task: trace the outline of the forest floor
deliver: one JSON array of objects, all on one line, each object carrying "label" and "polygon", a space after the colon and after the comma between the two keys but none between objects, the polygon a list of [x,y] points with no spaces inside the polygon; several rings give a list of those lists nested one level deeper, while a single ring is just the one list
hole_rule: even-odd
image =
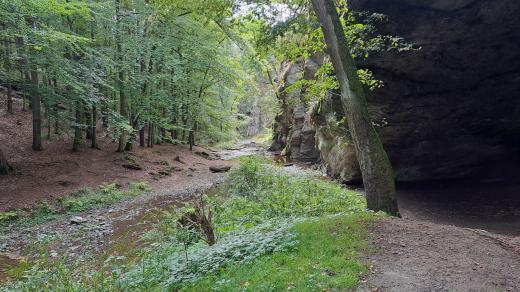
[{"label": "forest floor", "polygon": [[[67,194],[83,188],[95,188],[104,183],[115,182],[124,188],[131,181],[147,181],[154,189],[162,190],[174,187],[178,189],[188,188],[193,185],[197,185],[199,180],[206,181],[218,176],[210,172],[209,167],[229,164],[218,159],[215,151],[196,147],[191,153],[186,145],[157,145],[152,148],[134,147],[133,151],[122,154],[115,151],[117,146],[107,137],[98,137],[99,149],[88,148],[89,140],[84,141],[84,147],[77,152],[72,151],[71,137],[52,135],[49,141],[44,133],[43,151],[36,152],[31,149],[31,113],[27,111],[22,111],[20,102],[16,99],[15,106],[15,113],[11,115],[6,113],[2,106],[0,113],[0,142],[10,163],[15,168],[14,175],[0,176],[0,212],[13,209],[30,208],[40,201],[44,200],[53,201]],[[125,169],[124,164],[135,164],[136,162],[142,170]],[[158,172],[174,168],[171,175],[162,175]],[[196,154],[197,152],[209,154],[210,159]]]},{"label": "forest floor", "polygon": [[452,183],[417,187],[404,187],[400,189],[398,199],[403,219],[388,219],[377,222],[369,228],[373,252],[366,255],[366,260],[371,270],[360,290],[375,291],[520,291],[520,211],[519,185],[513,181],[509,183],[494,184],[474,182]]},{"label": "forest floor", "polygon": [[[69,137],[55,138],[44,143],[44,152],[33,152],[30,148],[30,113],[17,110],[15,115],[7,115],[0,110],[0,141],[16,171],[14,175],[0,178],[0,211],[33,206],[42,199],[52,201],[66,194],[84,187],[96,188],[103,183],[115,181],[123,187],[133,181],[147,180],[153,190],[126,201],[39,224],[0,229],[0,281],[5,280],[4,268],[18,265],[25,260],[35,242],[47,241],[46,252],[52,257],[73,260],[89,259],[103,251],[107,256],[128,255],[128,251],[140,249],[135,238],[146,232],[148,228],[159,220],[155,215],[177,203],[202,193],[210,193],[226,180],[226,175],[208,171],[210,166],[231,165],[230,159],[243,155],[262,152],[255,144],[243,144],[233,150],[219,151],[196,148],[196,151],[208,153],[210,158],[192,153],[184,146],[163,145],[152,148],[136,148],[126,156],[114,152],[116,146],[106,138],[100,139],[100,150],[85,148],[76,153],[70,152]],[[459,216],[465,207],[442,206],[437,213],[423,201],[406,196],[400,199],[404,219],[387,219],[376,221],[369,226],[371,251],[362,256],[371,271],[361,279],[360,291],[520,291],[520,242],[517,209],[507,205],[495,206],[487,213],[477,208],[474,215],[480,212],[481,216]],[[139,163],[142,170],[130,170],[121,166],[130,160]],[[159,175],[162,170],[174,167],[178,170],[165,176]],[[507,213],[496,220],[501,207]],[[286,168],[290,172],[298,165]],[[508,203],[512,200],[517,196],[510,196]]]}]

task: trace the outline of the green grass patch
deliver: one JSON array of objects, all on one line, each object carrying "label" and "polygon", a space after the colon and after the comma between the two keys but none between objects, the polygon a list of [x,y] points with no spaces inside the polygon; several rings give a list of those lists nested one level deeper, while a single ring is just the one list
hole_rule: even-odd
[{"label": "green grass patch", "polygon": [[298,245],[296,249],[263,256],[249,263],[230,266],[217,275],[207,277],[194,284],[183,289],[185,291],[283,291],[293,289],[297,291],[323,291],[327,289],[343,291],[357,287],[359,276],[367,271],[367,267],[360,263],[358,259],[359,251],[367,248],[366,237],[366,229],[363,222],[367,220],[371,220],[374,216],[370,214],[350,214],[303,221],[295,225],[293,230],[297,235]]}]

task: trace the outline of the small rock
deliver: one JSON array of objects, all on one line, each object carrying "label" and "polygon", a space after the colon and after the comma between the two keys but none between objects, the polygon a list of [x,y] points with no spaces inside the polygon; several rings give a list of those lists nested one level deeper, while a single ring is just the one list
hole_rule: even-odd
[{"label": "small rock", "polygon": [[80,225],[88,221],[84,218],[79,216],[74,216],[74,217],[70,219],[70,224],[73,225]]},{"label": "small rock", "polygon": [[200,156],[204,158],[209,160],[210,158],[210,154],[204,151],[197,151],[193,153],[195,153],[195,154]]},{"label": "small rock", "polygon": [[179,156],[176,156],[174,159],[174,161],[176,161],[180,163],[184,164],[184,161],[182,160],[181,159]]},{"label": "small rock", "polygon": [[122,166],[125,168],[133,170],[142,170],[142,167],[140,165],[136,164],[123,164]]},{"label": "small rock", "polygon": [[214,173],[220,173],[229,171],[232,168],[229,166],[213,166],[209,167],[209,170]]}]

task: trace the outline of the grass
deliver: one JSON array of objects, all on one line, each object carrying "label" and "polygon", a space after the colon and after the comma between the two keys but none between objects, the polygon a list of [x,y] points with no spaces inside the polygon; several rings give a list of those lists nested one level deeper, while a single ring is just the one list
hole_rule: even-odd
[{"label": "grass", "polygon": [[[206,244],[197,230],[182,227],[177,223],[190,206],[159,212],[162,220],[141,237],[133,239],[144,244],[131,245],[127,254],[132,256],[128,259],[117,255],[106,257],[102,264],[95,259],[77,266],[60,263],[38,262],[25,274],[22,280],[0,288],[0,291],[56,291],[275,291],[291,290],[300,291],[315,291],[346,290],[356,288],[360,274],[366,272],[366,267],[358,260],[359,253],[367,247],[365,222],[378,218],[377,214],[367,212],[363,197],[334,183],[303,174],[289,174],[282,168],[255,157],[240,158],[240,165],[231,172],[229,186],[213,197],[206,197],[206,201],[213,214],[213,226],[217,233],[218,241],[213,247]],[[76,212],[121,199],[112,186],[105,186],[94,193],[67,196],[60,202],[61,208],[67,212]],[[104,255],[96,255],[100,260]]]},{"label": "grass", "polygon": [[367,268],[359,262],[358,257],[359,251],[366,248],[366,230],[362,221],[372,219],[372,215],[365,214],[364,216],[354,215],[343,215],[304,221],[294,226],[293,230],[297,235],[298,247],[294,250],[263,256],[249,263],[230,266],[217,275],[207,277],[194,284],[184,288],[183,291],[282,291],[294,289],[296,291],[327,291],[331,289],[343,291],[357,287],[359,275],[366,272]]}]

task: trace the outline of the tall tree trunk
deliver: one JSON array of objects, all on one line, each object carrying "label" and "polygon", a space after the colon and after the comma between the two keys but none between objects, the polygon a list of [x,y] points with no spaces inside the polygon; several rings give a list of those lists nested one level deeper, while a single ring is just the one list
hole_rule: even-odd
[{"label": "tall tree trunk", "polygon": [[92,111],[91,130],[91,135],[92,133],[91,140],[91,148],[93,148],[98,149],[97,140],[97,122],[98,118],[97,113],[97,109],[96,104],[92,104]]},{"label": "tall tree trunk", "polygon": [[75,151],[79,151],[80,145],[81,147],[82,135],[82,131],[81,127],[83,115],[82,105],[80,101],[76,101],[75,118],[75,125],[74,129],[75,129],[74,133],[73,146],[72,150]]},{"label": "tall tree trunk", "polygon": [[86,123],[85,132],[86,136],[85,137],[86,139],[91,140],[92,138],[92,119],[91,112],[87,110],[85,112],[85,119]]},{"label": "tall tree trunk", "polygon": [[13,114],[13,107],[12,90],[12,86],[10,82],[7,86],[7,112],[11,114]]},{"label": "tall tree trunk", "polygon": [[59,119],[58,115],[56,113],[55,119],[54,132],[57,136],[58,135],[60,134],[60,130]]},{"label": "tall tree trunk", "polygon": [[366,100],[363,88],[358,76],[356,66],[347,43],[342,25],[332,0],[311,0],[313,6],[323,30],[329,54],[333,64],[337,78],[340,84],[342,104],[347,115],[347,120],[362,173],[368,208],[375,211],[384,211],[395,216],[399,215],[398,206],[395,197],[395,184],[393,171],[390,162],[376,131],[372,125],[368,112]]},{"label": "tall tree trunk", "polygon": [[8,75],[7,78],[7,112],[11,114],[13,113],[12,102],[12,76],[10,76],[11,72],[11,62],[10,58],[11,52],[11,41],[8,37],[8,39],[5,39],[4,43],[5,49],[5,54],[4,65]]},{"label": "tall tree trunk", "polygon": [[1,148],[0,149],[0,175],[7,175],[11,169],[11,168],[8,162],[6,157],[3,152]]},{"label": "tall tree trunk", "polygon": [[139,131],[139,139],[140,145],[141,147],[145,147],[146,146],[145,143],[145,128],[143,125]]},{"label": "tall tree trunk", "polygon": [[[126,106],[126,100],[124,90],[124,82],[123,59],[122,48],[121,31],[121,27],[120,0],[115,0],[115,9],[116,29],[115,36],[116,46],[116,50],[117,72],[118,70],[117,78],[117,82],[119,93],[119,110],[122,117],[127,117]],[[124,131],[119,138],[118,152],[124,152],[126,144],[126,131]]]},{"label": "tall tree trunk", "polygon": [[[22,96],[22,111],[26,112],[27,108],[26,96],[25,91]],[[27,83],[32,83],[31,76],[28,72],[24,72],[25,79]],[[36,75],[37,77],[37,72]]]},{"label": "tall tree trunk", "polygon": [[35,68],[34,70],[31,71],[31,80],[33,88],[33,91],[31,95],[31,100],[32,112],[33,136],[32,149],[36,151],[41,151],[42,149],[41,122],[41,101],[38,90],[38,74]]},{"label": "tall tree trunk", "polygon": [[148,125],[148,147],[153,147],[154,141],[153,137],[154,135],[154,127],[153,123],[149,122]]}]

